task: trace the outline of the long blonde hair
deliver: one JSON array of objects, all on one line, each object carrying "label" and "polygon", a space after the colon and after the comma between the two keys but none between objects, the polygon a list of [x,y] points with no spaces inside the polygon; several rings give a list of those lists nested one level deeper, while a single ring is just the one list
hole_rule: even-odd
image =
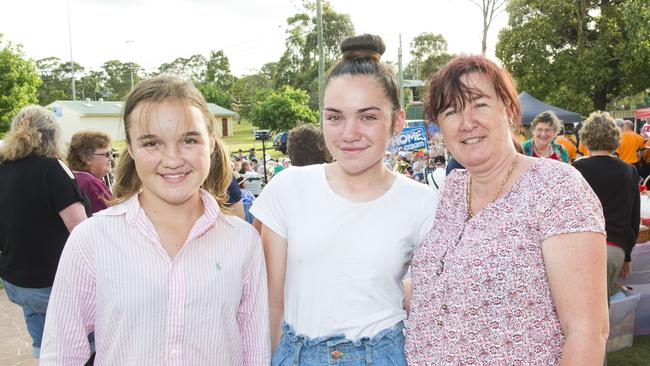
[{"label": "long blonde hair", "polygon": [[6,135],[3,143],[0,147],[0,162],[7,162],[19,160],[31,155],[55,157],[57,158],[61,157],[61,142],[59,125],[54,114],[45,108],[37,105],[29,105],[22,108],[12,120],[10,131]]},{"label": "long blonde hair", "polygon": [[[127,144],[131,143],[129,132],[130,123],[136,122],[131,120],[132,111],[141,103],[154,103],[169,99],[182,102],[188,106],[196,107],[202,113],[209,135],[215,137],[215,146],[210,157],[211,163],[209,174],[201,187],[214,195],[221,209],[228,212],[226,207],[227,197],[226,191],[232,179],[232,173],[228,163],[226,150],[220,140],[216,138],[215,126],[216,120],[209,110],[206,102],[200,91],[189,82],[172,76],[159,76],[139,83],[128,95],[125,104],[123,114],[124,128]],[[135,162],[125,147],[121,153],[117,167],[112,204],[122,203],[138,193],[142,186],[135,167]]]}]

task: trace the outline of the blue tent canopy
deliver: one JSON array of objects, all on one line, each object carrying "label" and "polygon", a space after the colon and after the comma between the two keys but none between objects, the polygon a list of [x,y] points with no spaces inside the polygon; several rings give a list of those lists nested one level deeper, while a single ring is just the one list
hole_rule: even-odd
[{"label": "blue tent canopy", "polygon": [[545,103],[541,101],[524,91],[519,94],[519,100],[522,111],[522,118],[521,125],[530,125],[533,119],[539,114],[545,111],[552,110],[563,123],[577,123],[582,121],[582,117],[579,113],[565,110]]}]

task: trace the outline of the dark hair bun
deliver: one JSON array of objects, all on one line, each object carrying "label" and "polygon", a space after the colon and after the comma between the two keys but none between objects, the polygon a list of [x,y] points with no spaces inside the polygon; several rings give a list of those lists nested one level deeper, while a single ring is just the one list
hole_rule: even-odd
[{"label": "dark hair bun", "polygon": [[381,37],[369,34],[365,34],[346,38],[342,43],[340,47],[343,54],[343,60],[364,59],[371,59],[377,62],[379,61],[381,56],[385,51],[386,47]]}]

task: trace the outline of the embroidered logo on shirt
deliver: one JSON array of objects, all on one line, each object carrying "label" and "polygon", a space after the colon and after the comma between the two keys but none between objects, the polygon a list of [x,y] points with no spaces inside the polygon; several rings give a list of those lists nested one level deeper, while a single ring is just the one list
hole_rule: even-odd
[{"label": "embroidered logo on shirt", "polygon": [[219,273],[221,270],[221,266],[219,261],[217,261],[216,264],[216,268]]}]

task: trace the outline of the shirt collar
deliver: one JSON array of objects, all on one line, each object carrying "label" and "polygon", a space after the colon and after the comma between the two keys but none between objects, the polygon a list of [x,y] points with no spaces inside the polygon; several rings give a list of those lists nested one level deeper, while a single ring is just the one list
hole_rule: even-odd
[{"label": "shirt collar", "polygon": [[[145,215],[144,211],[138,199],[140,192],[138,192],[122,203],[119,204],[101,212],[102,215],[125,215],[126,221],[130,224],[134,224],[140,215]],[[204,205],[204,213],[199,220],[214,224],[218,219],[231,226],[233,226],[232,222],[226,218],[227,214],[223,213],[213,195],[203,189],[200,189],[200,196]]]}]

